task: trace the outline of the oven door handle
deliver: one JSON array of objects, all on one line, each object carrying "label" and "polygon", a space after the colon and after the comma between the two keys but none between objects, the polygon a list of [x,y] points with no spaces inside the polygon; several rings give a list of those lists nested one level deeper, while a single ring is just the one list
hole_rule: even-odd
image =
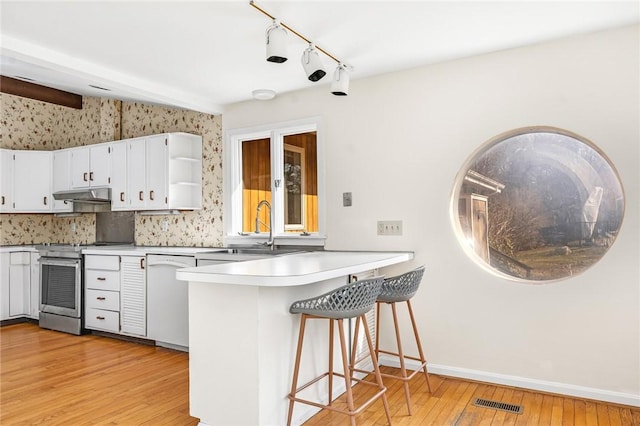
[{"label": "oven door handle", "polygon": [[79,267],[81,260],[79,259],[72,259],[54,258],[40,257],[39,261],[41,265],[62,266],[74,266]]}]

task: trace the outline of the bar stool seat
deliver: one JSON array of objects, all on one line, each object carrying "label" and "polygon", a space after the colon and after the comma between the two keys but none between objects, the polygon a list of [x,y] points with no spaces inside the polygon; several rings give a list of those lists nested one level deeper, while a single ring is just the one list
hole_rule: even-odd
[{"label": "bar stool seat", "polygon": [[[397,357],[400,364],[400,374],[394,374],[380,373],[385,378],[402,380],[409,415],[412,415],[412,410],[409,387],[409,381],[420,372],[424,372],[428,390],[431,394],[431,388],[427,366],[427,362],[424,354],[410,300],[416,293],[424,275],[425,267],[423,266],[403,274],[385,279],[376,301],[376,343],[375,353],[378,360],[380,353]],[[396,307],[397,302],[406,302],[416,342],[419,357],[408,356],[404,353],[401,340]],[[383,303],[391,306],[396,338],[397,352],[380,349],[380,308]],[[407,358],[421,363],[415,370],[408,374],[405,364]],[[351,371],[365,372],[354,368],[354,361],[352,357]],[[356,352],[354,347],[351,354]]]},{"label": "bar stool seat", "polygon": [[[294,302],[289,309],[291,314],[301,314],[301,318],[291,391],[288,397],[290,401],[288,414],[287,425],[291,424],[293,409],[296,402],[334,411],[349,415],[351,424],[355,426],[355,416],[361,412],[378,399],[382,399],[388,424],[391,424],[390,412],[385,393],[386,389],[383,383],[371,337],[368,328],[364,327],[371,359],[374,366],[375,383],[354,378],[347,357],[348,344],[345,339],[344,324],[344,319],[357,318],[356,331],[360,320],[366,321],[365,314],[371,310],[376,302],[383,282],[384,277],[376,277],[351,283],[316,297]],[[306,321],[310,319],[324,319],[329,320],[329,346],[328,371],[301,386],[297,385]],[[325,404],[297,397],[297,393],[326,377],[328,378],[328,403]],[[373,396],[356,408],[354,404],[352,385],[353,381],[375,386],[379,389]],[[333,400],[333,376],[344,377],[347,400],[347,410],[342,409],[332,406]],[[338,322],[338,327],[343,367],[343,373],[335,372],[333,368],[333,356],[334,322]]]}]

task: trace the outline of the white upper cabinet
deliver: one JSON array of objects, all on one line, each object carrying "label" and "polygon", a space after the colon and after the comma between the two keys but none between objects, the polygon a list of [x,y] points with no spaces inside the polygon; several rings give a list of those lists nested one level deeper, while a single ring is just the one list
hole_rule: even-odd
[{"label": "white upper cabinet", "polygon": [[[52,193],[60,191],[67,191],[71,188],[70,171],[70,163],[71,151],[67,149],[52,151]],[[62,200],[57,200],[53,199],[53,213],[70,212],[73,210],[73,203]]]},{"label": "white upper cabinet", "polygon": [[184,133],[171,133],[127,140],[127,166],[129,206],[128,210],[193,210],[202,208],[202,137]]},{"label": "white upper cabinet", "polygon": [[146,150],[145,138],[132,139],[127,141],[127,198],[128,210],[137,210],[146,208],[146,170],[145,166],[146,162],[145,156]]},{"label": "white upper cabinet", "polygon": [[167,186],[167,180],[168,170],[167,163],[168,135],[159,135],[146,138],[146,167],[147,209],[152,210],[165,209],[169,208],[169,204]]},{"label": "white upper cabinet", "polygon": [[14,212],[51,212],[52,208],[51,183],[52,179],[51,175],[52,163],[51,151],[13,151],[13,188],[14,199],[13,204]]},{"label": "white upper cabinet", "polygon": [[110,143],[101,143],[93,146],[86,146],[71,149],[71,188],[78,189],[92,187],[104,187],[109,185],[111,172],[110,167],[111,163],[110,158]]},{"label": "white upper cabinet", "polygon": [[51,180],[52,159],[50,151],[36,151],[26,150],[22,151],[12,150],[1,150],[0,192],[1,190],[0,212],[15,213],[35,213],[52,211]]},{"label": "white upper cabinet", "polygon": [[111,187],[112,195],[111,210],[128,210],[127,165],[127,142],[125,141],[111,143]]},{"label": "white upper cabinet", "polygon": [[111,187],[111,210],[126,211],[197,210],[202,208],[202,136],[184,133],[166,133],[156,135],[53,151],[10,150],[0,149],[0,213],[34,213],[49,212],[60,213],[73,211],[73,203],[53,199],[54,192],[95,187]]},{"label": "white upper cabinet", "polygon": [[0,149],[0,212],[9,212],[13,210],[13,151],[2,149]]}]

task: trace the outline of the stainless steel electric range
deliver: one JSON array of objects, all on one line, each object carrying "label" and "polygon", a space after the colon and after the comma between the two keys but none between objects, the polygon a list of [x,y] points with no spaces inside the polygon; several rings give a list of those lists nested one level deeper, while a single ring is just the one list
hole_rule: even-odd
[{"label": "stainless steel electric range", "polygon": [[74,244],[45,244],[36,247],[40,255],[40,308],[39,323],[40,327],[61,331],[77,335],[81,334],[83,326],[82,311],[82,276],[83,272],[81,251],[85,246]]}]

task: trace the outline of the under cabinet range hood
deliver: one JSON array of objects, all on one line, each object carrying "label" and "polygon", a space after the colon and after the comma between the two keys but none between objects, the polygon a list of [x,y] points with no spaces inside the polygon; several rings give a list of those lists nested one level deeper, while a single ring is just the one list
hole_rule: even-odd
[{"label": "under cabinet range hood", "polygon": [[71,201],[75,203],[100,204],[111,204],[111,189],[103,187],[101,188],[91,188],[71,190],[54,192],[53,196],[55,200]]}]

